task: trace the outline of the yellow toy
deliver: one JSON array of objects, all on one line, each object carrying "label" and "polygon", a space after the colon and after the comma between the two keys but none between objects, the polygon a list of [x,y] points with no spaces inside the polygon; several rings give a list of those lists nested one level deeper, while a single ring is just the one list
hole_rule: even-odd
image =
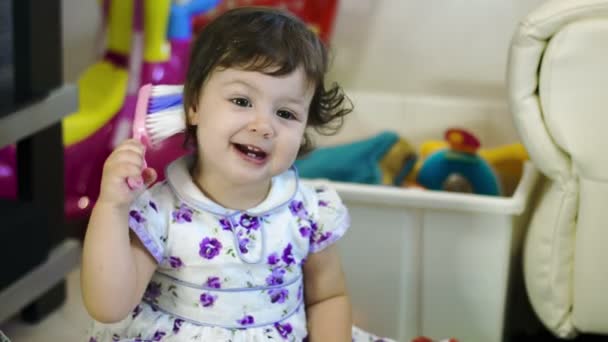
[{"label": "yellow toy", "polygon": [[[74,145],[90,137],[108,123],[125,106],[125,99],[128,95],[129,67],[129,59],[133,49],[132,45],[134,20],[135,1],[129,0],[113,0],[108,2],[107,25],[107,41],[106,50],[102,60],[89,67],[78,80],[79,96],[79,106],[78,111],[65,118],[63,122],[63,142],[66,147]],[[166,36],[171,0],[146,0],[143,7],[144,22],[143,29],[144,45],[143,62],[160,62],[168,60],[171,50]]]}]

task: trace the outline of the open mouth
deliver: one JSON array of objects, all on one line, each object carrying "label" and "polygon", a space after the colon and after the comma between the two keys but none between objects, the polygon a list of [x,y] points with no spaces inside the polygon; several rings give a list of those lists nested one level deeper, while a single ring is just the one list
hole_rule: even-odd
[{"label": "open mouth", "polygon": [[256,161],[260,162],[264,161],[267,157],[268,154],[263,150],[255,146],[251,145],[238,144],[234,143],[235,148],[242,154],[246,157]]}]

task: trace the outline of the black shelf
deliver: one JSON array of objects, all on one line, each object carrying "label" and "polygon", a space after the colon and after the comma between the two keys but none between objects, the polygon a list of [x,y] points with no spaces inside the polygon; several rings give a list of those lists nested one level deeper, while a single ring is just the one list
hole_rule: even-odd
[{"label": "black shelf", "polygon": [[21,109],[9,114],[0,117],[0,148],[16,142],[56,123],[60,122],[62,118],[77,110],[78,98],[77,86],[73,85],[65,85],[54,91],[50,92],[48,96],[30,104]]},{"label": "black shelf", "polygon": [[[0,323],[21,311],[23,318],[29,321],[39,320],[59,306],[65,299],[65,276],[79,263],[80,243],[76,240],[68,238],[64,213],[64,186],[62,128],[61,120],[78,108],[78,88],[74,85],[64,85],[49,92],[47,96],[30,102],[14,112],[0,116],[0,148],[15,143],[17,147],[18,199],[0,201],[3,223],[0,227],[0,232],[7,240],[0,238],[6,244],[0,253],[15,269],[11,272],[6,272],[0,282]],[[36,257],[24,258],[24,252],[31,256],[35,251]],[[42,252],[27,249],[40,248]]]}]

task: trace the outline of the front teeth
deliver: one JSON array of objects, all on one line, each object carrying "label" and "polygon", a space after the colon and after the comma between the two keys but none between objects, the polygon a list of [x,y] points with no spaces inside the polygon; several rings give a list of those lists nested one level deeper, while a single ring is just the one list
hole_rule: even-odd
[{"label": "front teeth", "polygon": [[262,158],[266,155],[265,151],[259,148],[252,145],[249,145],[241,144],[241,152],[251,158],[257,159]]},{"label": "front teeth", "polygon": [[255,153],[260,152],[264,152],[260,149],[249,145],[244,146],[250,151]]}]

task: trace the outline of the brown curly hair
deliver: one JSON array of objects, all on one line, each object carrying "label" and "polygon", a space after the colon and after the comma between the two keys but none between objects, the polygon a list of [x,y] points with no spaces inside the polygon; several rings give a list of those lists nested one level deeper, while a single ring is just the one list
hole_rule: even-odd
[{"label": "brown curly hair", "polygon": [[[221,15],[205,27],[198,36],[193,44],[184,90],[184,107],[186,114],[192,107],[195,111],[203,84],[215,68],[224,69],[234,67],[249,71],[257,71],[274,76],[287,75],[302,65],[308,79],[316,87],[309,108],[307,126],[324,135],[334,135],[343,124],[343,117],[353,110],[352,102],[347,98],[342,89],[336,82],[328,90],[325,86],[325,76],[328,70],[328,51],[322,41],[299,19],[285,11],[261,7],[243,7],[230,10]],[[184,146],[197,148],[196,132],[196,126],[187,124]],[[313,143],[307,131],[297,156],[301,156],[313,150]]]}]

